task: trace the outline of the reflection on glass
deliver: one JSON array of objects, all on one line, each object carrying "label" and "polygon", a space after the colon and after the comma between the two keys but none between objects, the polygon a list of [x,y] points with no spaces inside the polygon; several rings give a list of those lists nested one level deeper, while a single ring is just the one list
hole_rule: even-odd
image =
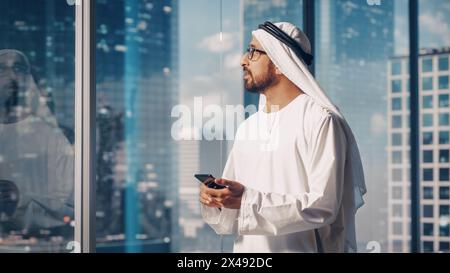
[{"label": "reflection on glass", "polygon": [[67,252],[73,250],[68,243],[73,240],[74,234],[74,153],[73,149],[74,85],[74,49],[75,43],[74,18],[75,10],[64,1],[55,1],[39,0],[34,1],[18,0],[5,0],[0,2],[0,28],[2,32],[0,39],[0,231],[0,252]]},{"label": "reflection on glass", "polygon": [[170,251],[172,243],[172,231],[175,221],[174,201],[176,197],[177,182],[176,177],[177,167],[174,161],[176,154],[170,135],[170,112],[178,92],[173,88],[177,83],[176,52],[172,52],[177,42],[177,1],[123,0],[96,0],[97,58],[97,133],[96,230],[97,252],[163,252]]},{"label": "reflection on glass", "polygon": [[433,169],[429,169],[425,168],[423,170],[423,180],[426,181],[433,181]]}]

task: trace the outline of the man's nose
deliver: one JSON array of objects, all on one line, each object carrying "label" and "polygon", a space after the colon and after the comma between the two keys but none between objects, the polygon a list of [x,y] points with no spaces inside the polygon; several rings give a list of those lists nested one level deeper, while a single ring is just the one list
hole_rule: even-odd
[{"label": "man's nose", "polygon": [[241,58],[240,63],[242,67],[247,66],[249,64],[247,56],[247,53],[245,53]]},{"label": "man's nose", "polygon": [[13,68],[9,68],[5,71],[7,71],[6,73],[6,77],[11,80],[17,81],[18,80],[18,76],[16,72],[15,72]]}]

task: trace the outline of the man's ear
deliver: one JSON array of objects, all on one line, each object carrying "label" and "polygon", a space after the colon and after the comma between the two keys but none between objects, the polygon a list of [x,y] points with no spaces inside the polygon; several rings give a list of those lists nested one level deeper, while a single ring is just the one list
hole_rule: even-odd
[{"label": "man's ear", "polygon": [[278,69],[279,68],[275,66],[275,74],[278,75],[282,75],[282,72]]}]

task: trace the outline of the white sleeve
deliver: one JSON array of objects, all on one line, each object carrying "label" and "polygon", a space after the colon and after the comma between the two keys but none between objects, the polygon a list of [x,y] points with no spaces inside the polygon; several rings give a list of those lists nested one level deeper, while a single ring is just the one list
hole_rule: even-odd
[{"label": "white sleeve", "polygon": [[[209,207],[201,203],[201,210],[202,216],[205,222],[210,225],[217,234],[232,234],[237,232],[237,220],[239,209],[231,209],[223,208],[220,210],[216,208]],[[222,176],[225,179],[234,181],[235,177],[234,170],[234,154],[232,149],[229,156],[224,169]]]},{"label": "white sleeve", "polygon": [[74,220],[74,206],[73,202],[74,184],[74,153],[73,148],[62,133],[56,130],[47,136],[46,161],[47,163],[45,187],[41,192],[26,192],[21,195],[24,200],[16,217],[21,221],[25,228],[49,228],[66,225],[63,219],[67,216]]},{"label": "white sleeve", "polygon": [[338,213],[341,202],[344,177],[346,142],[345,134],[338,119],[329,113],[323,117],[317,127],[312,132],[312,139],[308,149],[307,174],[308,178],[307,185],[308,192],[301,195],[266,193],[260,192],[250,188],[245,189],[242,200],[238,221],[238,234],[243,235],[278,235],[315,229],[333,223]]}]

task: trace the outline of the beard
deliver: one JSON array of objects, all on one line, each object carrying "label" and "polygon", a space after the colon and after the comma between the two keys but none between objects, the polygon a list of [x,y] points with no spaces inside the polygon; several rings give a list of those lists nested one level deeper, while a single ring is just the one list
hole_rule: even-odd
[{"label": "beard", "polygon": [[262,92],[271,86],[276,83],[275,66],[271,63],[270,63],[268,68],[268,72],[263,75],[255,77],[253,75],[251,72],[245,69],[245,75],[248,75],[248,79],[244,79],[244,86],[245,90],[251,93],[260,93]]},{"label": "beard", "polygon": [[20,106],[19,105],[19,86],[17,82],[15,81],[11,81],[11,82],[1,88],[2,95],[0,99],[2,104],[1,107],[5,107],[8,110],[14,107]]}]

